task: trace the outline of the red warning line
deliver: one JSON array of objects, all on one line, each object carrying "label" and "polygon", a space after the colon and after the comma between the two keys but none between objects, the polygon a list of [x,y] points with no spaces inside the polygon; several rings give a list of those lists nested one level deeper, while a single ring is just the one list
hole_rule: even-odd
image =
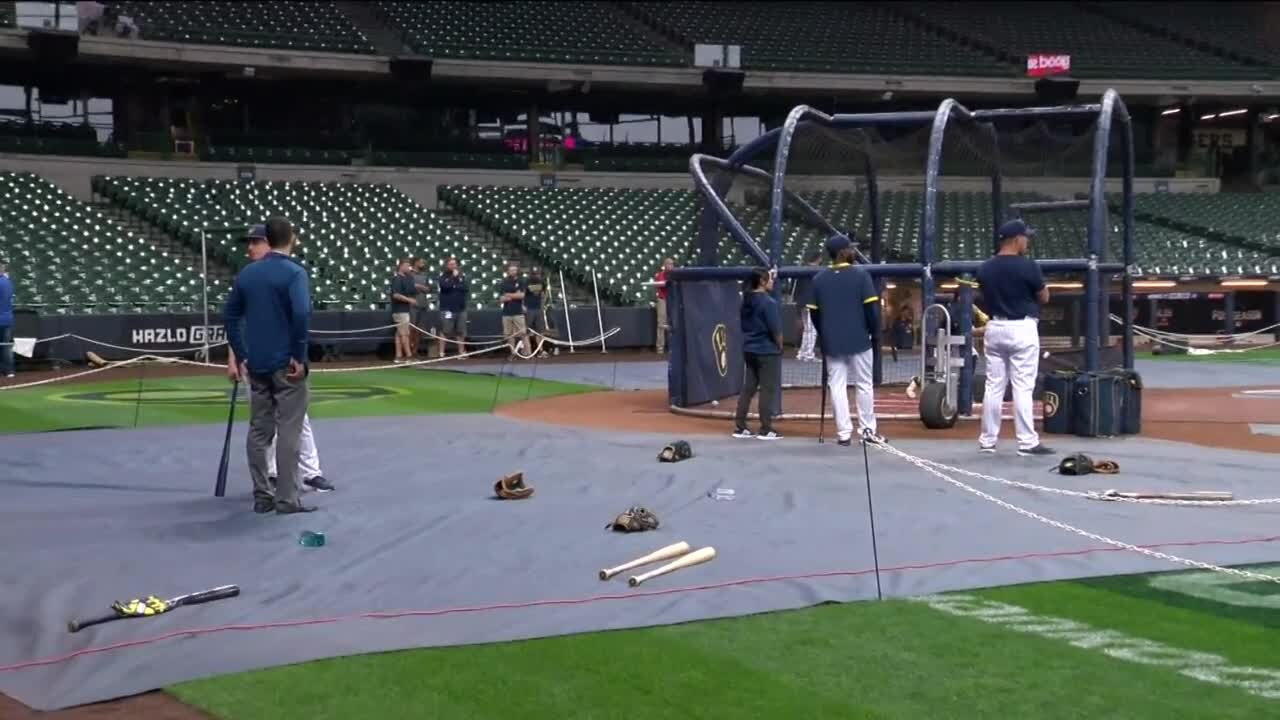
[{"label": "red warning line", "polygon": [[[531,609],[541,607],[582,605],[597,602],[664,596],[767,583],[815,579],[864,576],[874,573],[872,568],[757,577],[666,589],[595,595],[580,598],[554,599],[433,609],[358,613],[338,616],[248,624],[230,624],[177,630],[159,635],[82,649],[59,655],[0,666],[0,674],[59,664],[81,657],[155,644],[172,639],[238,631],[257,631],[333,624],[363,620],[388,620],[468,614],[501,610]],[[1127,552],[1121,548],[1103,546],[1070,551],[1038,552],[895,566],[882,568],[881,573],[917,571],[971,564],[982,564],[1076,556],[1098,553]],[[1280,535],[1254,538],[1171,542],[1137,546],[1146,549],[1185,547],[1228,546],[1280,542]]]}]

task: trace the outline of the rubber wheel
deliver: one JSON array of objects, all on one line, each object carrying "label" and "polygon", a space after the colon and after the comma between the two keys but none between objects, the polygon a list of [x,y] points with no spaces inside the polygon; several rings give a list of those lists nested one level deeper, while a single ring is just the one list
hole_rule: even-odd
[{"label": "rubber wheel", "polygon": [[949,406],[945,383],[934,382],[925,386],[919,400],[919,411],[922,422],[927,429],[946,429],[954,426],[958,418],[958,409]]}]

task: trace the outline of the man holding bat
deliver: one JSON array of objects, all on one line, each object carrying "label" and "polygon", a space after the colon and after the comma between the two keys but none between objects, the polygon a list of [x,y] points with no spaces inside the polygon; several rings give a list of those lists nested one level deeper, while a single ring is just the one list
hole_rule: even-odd
[{"label": "man holding bat", "polygon": [[[273,217],[265,224],[269,251],[265,257],[246,266],[237,276],[225,305],[224,322],[229,345],[241,364],[235,368],[234,379],[247,379],[251,387],[251,421],[246,446],[249,468],[254,487],[255,513],[293,514],[315,510],[301,503],[297,469],[302,426],[309,400],[307,348],[311,310],[308,279],[303,268],[288,257],[296,240],[291,222],[282,217]],[[266,454],[275,437],[279,478],[274,492],[269,483]]]},{"label": "man holding bat", "polygon": [[[304,486],[318,492],[329,492],[335,489],[334,485],[325,478],[321,469],[318,452],[308,414],[304,414],[300,439],[298,472]],[[267,241],[266,225],[259,224],[251,227],[242,240],[246,245],[246,255],[252,263],[265,257],[270,251]],[[277,483],[276,441],[274,437],[267,453],[269,484],[274,488]],[[238,365],[234,351],[228,350],[228,378],[234,381],[238,379]]]}]

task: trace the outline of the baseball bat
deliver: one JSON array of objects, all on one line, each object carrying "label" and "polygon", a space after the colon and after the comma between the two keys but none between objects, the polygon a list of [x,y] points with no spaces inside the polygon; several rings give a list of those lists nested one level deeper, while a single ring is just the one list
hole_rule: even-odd
[{"label": "baseball bat", "polygon": [[599,573],[600,580],[605,581],[627,570],[644,565],[677,557],[689,552],[691,546],[686,542],[682,541],[667,546],[646,555],[613,568],[602,569]]},{"label": "baseball bat", "polygon": [[225,497],[227,476],[229,465],[230,446],[238,393],[239,379],[233,381],[230,400],[230,406],[220,463],[215,484],[215,497]]},{"label": "baseball bat", "polygon": [[710,561],[716,556],[716,550],[712,547],[704,547],[646,573],[629,578],[628,583],[630,587],[635,587],[648,580],[657,577],[682,569]]},{"label": "baseball bat", "polygon": [[1184,500],[1189,501],[1232,501],[1234,497],[1231,492],[1210,491],[1182,492],[1136,491],[1119,491],[1111,489],[1102,493],[1102,498],[1151,499]]},{"label": "baseball bat", "polygon": [[[226,585],[202,591],[179,596],[166,600],[166,608],[164,612],[186,605],[192,605],[205,603],[217,600],[235,597],[240,594],[240,588],[236,585]],[[107,615],[80,620],[73,620],[68,623],[69,632],[74,633],[85,628],[121,619],[147,616],[123,615],[114,612]]]}]

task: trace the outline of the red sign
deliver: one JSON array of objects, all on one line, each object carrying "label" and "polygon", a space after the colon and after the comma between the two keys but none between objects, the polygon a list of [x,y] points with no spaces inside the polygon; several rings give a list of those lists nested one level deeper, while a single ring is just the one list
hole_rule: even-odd
[{"label": "red sign", "polygon": [[1028,77],[1040,77],[1070,72],[1071,60],[1070,54],[1034,54],[1027,57],[1027,68],[1026,73]]}]

